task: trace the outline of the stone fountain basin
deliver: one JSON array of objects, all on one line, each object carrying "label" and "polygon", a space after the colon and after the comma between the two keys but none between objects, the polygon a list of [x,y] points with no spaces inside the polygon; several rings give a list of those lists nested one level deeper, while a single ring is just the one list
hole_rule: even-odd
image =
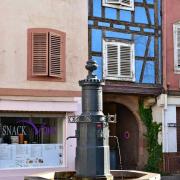
[{"label": "stone fountain basin", "polygon": [[[160,174],[150,173],[141,171],[127,170],[112,170],[111,172],[112,176],[113,174],[114,180],[160,180]],[[78,178],[74,175],[77,174],[73,171],[68,171],[66,172],[46,172],[41,174],[37,174],[25,177],[24,180],[63,180],[61,179],[68,180],[94,180],[90,178]]]},{"label": "stone fountain basin", "polygon": [[112,170],[111,172],[112,176],[113,174],[114,180],[122,180],[120,179],[127,180],[159,180],[161,179],[160,174],[151,173],[147,172],[140,171],[130,170]]}]

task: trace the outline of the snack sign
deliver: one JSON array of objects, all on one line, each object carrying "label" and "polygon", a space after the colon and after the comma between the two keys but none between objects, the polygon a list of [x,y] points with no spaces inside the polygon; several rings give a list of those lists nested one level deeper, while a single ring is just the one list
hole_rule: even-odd
[{"label": "snack sign", "polygon": [[3,125],[2,128],[2,135],[8,135],[15,136],[21,133],[25,135],[29,134],[27,132],[27,127],[28,127],[32,128],[35,134],[36,135],[40,134],[42,131],[44,134],[45,135],[51,135],[56,133],[57,132],[57,128],[53,126],[52,127],[47,125],[44,123],[43,123],[39,126],[36,125],[33,121],[29,120],[21,120],[16,122],[20,125],[16,126],[10,125]]}]

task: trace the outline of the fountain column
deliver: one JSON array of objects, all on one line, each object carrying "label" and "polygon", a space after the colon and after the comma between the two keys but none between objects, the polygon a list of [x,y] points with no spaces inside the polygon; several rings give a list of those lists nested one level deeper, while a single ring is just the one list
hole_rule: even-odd
[{"label": "fountain column", "polygon": [[102,86],[104,85],[103,81],[99,80],[96,75],[93,74],[93,71],[97,69],[97,65],[94,61],[90,60],[87,63],[86,68],[88,71],[88,75],[86,79],[79,81],[79,84],[82,88],[82,113],[79,117],[77,123],[77,129],[76,134],[77,138],[76,157],[76,173],[77,177],[98,179],[107,180],[112,180],[113,178],[110,172],[109,137],[108,118],[104,116],[103,111],[102,90]]}]

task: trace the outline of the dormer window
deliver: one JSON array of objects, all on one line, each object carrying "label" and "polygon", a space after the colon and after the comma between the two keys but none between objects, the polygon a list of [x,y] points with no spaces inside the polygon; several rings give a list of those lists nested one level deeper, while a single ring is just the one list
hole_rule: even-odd
[{"label": "dormer window", "polygon": [[103,6],[105,6],[119,9],[134,10],[134,0],[103,0]]}]

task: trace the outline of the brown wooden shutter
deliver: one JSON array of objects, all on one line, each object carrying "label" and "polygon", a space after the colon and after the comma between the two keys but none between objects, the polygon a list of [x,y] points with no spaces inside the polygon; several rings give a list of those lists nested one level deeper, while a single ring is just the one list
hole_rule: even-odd
[{"label": "brown wooden shutter", "polygon": [[55,32],[50,32],[49,35],[49,76],[56,77],[57,77],[61,78],[63,73],[63,68],[64,54],[63,49],[64,43],[63,36],[61,34],[53,33]]},{"label": "brown wooden shutter", "polygon": [[43,32],[32,32],[32,75],[39,76],[47,76],[48,74],[48,34],[49,33],[41,31]]}]

